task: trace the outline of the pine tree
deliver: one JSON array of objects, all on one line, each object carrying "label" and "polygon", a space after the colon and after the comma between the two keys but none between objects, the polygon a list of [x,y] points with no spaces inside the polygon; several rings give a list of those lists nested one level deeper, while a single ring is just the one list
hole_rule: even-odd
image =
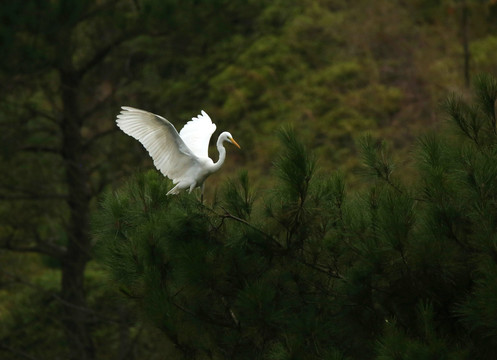
[{"label": "pine tree", "polygon": [[[409,216],[399,214],[399,209],[382,218],[395,227],[384,233],[384,221],[378,221],[378,230],[382,230],[380,247],[394,250],[389,264],[381,267],[382,290],[387,296],[379,303],[385,315],[384,332],[378,339],[376,348],[380,359],[451,359],[472,357],[489,360],[495,353],[495,334],[492,329],[492,312],[497,302],[488,279],[494,275],[493,239],[496,235],[496,215],[494,206],[496,179],[495,126],[496,120],[497,80],[488,76],[478,76],[474,85],[474,97],[470,103],[455,95],[450,96],[444,105],[450,122],[448,135],[428,134],[420,138],[417,154],[418,177],[414,186],[410,188],[398,184],[392,176],[392,165],[380,156],[374,158],[372,148],[368,147],[370,169],[375,170],[384,198],[395,208],[403,203],[408,204]],[[388,241],[396,228],[406,230],[395,235],[396,244]],[[385,206],[379,206],[378,211],[385,210]],[[385,276],[385,270],[394,272]]]},{"label": "pine tree", "polygon": [[475,81],[475,96],[471,103],[455,96],[450,96],[446,103],[451,132],[447,134],[428,134],[420,138],[415,155],[417,175],[407,185],[396,175],[400,168],[392,162],[388,145],[366,136],[360,142],[368,186],[363,190],[347,190],[343,175],[337,172],[330,175],[319,173],[319,164],[291,130],[281,130],[282,151],[275,161],[274,172],[277,182],[275,188],[267,191],[253,189],[247,172],[228,182],[212,205],[202,205],[192,196],[165,197],[170,184],[154,171],[139,175],[114,192],[108,193],[95,222],[99,258],[106,264],[118,289],[140,309],[143,318],[161,330],[176,352],[176,358],[204,359],[461,359],[471,357],[490,360],[496,350],[496,323],[497,294],[494,281],[496,273],[497,200],[497,140],[495,103],[497,99],[497,80],[481,75]]},{"label": "pine tree", "polygon": [[207,356],[251,359],[265,356],[271,358],[289,357],[304,358],[326,353],[339,354],[334,347],[322,346],[328,342],[328,315],[335,311],[327,299],[333,286],[326,283],[337,278],[334,261],[323,258],[326,246],[323,241],[343,193],[342,179],[338,176],[327,182],[313,182],[315,163],[290,130],[280,134],[287,147],[275,165],[281,184],[277,192],[257,200],[246,173],[227,183],[219,200],[212,207],[204,206],[191,196],[165,197],[169,184],[155,172],[140,175],[118,191],[107,195],[97,221],[99,252],[101,258],[108,266],[121,292],[134,299],[148,320],[163,331],[169,340],[186,358]]}]

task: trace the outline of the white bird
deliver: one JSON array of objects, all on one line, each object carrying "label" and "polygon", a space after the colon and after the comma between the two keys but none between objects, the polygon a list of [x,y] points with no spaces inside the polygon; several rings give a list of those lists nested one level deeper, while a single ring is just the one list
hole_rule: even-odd
[{"label": "white bird", "polygon": [[208,156],[208,148],[210,139],[216,128],[209,116],[202,110],[200,115],[187,122],[179,133],[171,123],[163,117],[143,110],[123,106],[121,112],[117,117],[116,123],[119,128],[128,135],[133,137],[141,143],[149,153],[153,160],[155,167],[165,176],[172,180],[175,185],[167,194],[178,194],[180,190],[189,189],[190,194],[195,187],[201,187],[201,197],[203,201],[204,182],[208,176],[220,169],[225,160],[226,151],[222,143],[226,141],[240,147],[229,132],[224,132],[219,135],[217,142],[217,148],[219,152],[219,159],[215,163]]}]

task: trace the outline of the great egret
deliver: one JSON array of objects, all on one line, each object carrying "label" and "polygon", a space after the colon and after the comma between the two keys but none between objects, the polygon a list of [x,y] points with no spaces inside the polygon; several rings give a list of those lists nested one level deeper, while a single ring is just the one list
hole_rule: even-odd
[{"label": "great egret", "polygon": [[141,142],[152,158],[155,166],[163,175],[171,179],[175,185],[167,194],[178,194],[180,190],[189,189],[190,194],[195,187],[201,187],[201,197],[203,201],[204,182],[208,176],[220,169],[225,160],[226,151],[222,143],[226,141],[240,147],[229,132],[224,132],[219,135],[217,142],[217,148],[219,152],[219,160],[215,163],[208,156],[208,148],[210,139],[216,128],[207,114],[202,110],[200,115],[187,122],[179,133],[171,123],[163,117],[146,111],[130,107],[123,106],[121,112],[117,117],[116,123],[121,130]]}]

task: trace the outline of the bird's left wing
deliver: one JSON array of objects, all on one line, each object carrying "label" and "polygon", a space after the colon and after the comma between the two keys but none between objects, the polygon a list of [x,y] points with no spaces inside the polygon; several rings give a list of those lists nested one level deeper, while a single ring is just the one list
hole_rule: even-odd
[{"label": "bird's left wing", "polygon": [[212,121],[205,111],[202,110],[200,115],[187,122],[181,130],[179,134],[182,139],[188,147],[197,157],[208,157],[208,149],[210,138],[216,129],[216,125],[212,123]]},{"label": "bird's left wing", "polygon": [[164,118],[149,112],[129,107],[122,107],[122,111],[117,117],[116,123],[122,131],[138,140],[146,148],[153,160],[155,167],[168,177],[175,182],[183,177],[189,169],[197,163],[197,158],[184,142],[172,124]]}]

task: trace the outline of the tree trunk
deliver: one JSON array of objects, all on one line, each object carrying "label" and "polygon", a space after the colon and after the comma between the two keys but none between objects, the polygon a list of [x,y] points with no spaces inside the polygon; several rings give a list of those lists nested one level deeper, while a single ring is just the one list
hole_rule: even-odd
[{"label": "tree trunk", "polygon": [[95,358],[95,350],[90,331],[84,286],[84,274],[86,265],[90,258],[89,213],[90,196],[88,186],[88,176],[83,155],[83,142],[81,132],[82,123],[79,110],[77,94],[80,81],[79,74],[73,71],[60,71],[63,110],[61,123],[62,137],[62,153],[64,161],[68,200],[67,202],[69,210],[67,228],[67,250],[62,259],[62,273],[61,296],[64,301],[63,317],[66,334],[71,350],[71,359],[88,360]]}]

